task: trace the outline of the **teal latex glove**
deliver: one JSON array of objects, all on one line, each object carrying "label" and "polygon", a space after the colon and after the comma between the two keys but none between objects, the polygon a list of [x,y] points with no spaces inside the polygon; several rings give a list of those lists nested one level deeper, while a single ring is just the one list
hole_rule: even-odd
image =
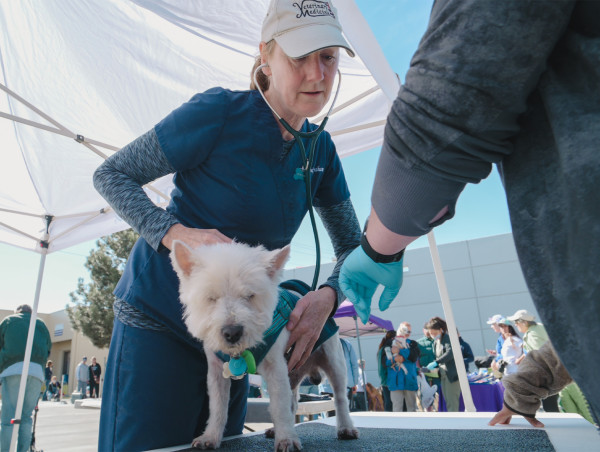
[{"label": "teal latex glove", "polygon": [[363,324],[367,323],[370,315],[372,298],[379,284],[383,285],[384,289],[379,300],[379,309],[382,311],[386,310],[397,295],[402,285],[403,277],[403,258],[398,262],[384,264],[374,262],[364,251],[360,245],[348,255],[343,264],[340,272],[339,283],[344,294],[354,305],[357,313]]},{"label": "teal latex glove", "polygon": [[428,368],[426,369],[432,370],[438,367],[438,363],[435,361],[434,361],[430,363],[426,366]]}]

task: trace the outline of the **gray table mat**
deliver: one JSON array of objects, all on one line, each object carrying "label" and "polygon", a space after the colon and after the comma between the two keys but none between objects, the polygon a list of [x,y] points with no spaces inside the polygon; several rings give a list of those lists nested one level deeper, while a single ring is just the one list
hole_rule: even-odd
[{"label": "gray table mat", "polygon": [[[341,441],[337,439],[335,427],[320,423],[307,423],[296,426],[296,430],[302,442],[304,451],[327,452],[346,452],[350,451],[373,452],[391,451],[396,452],[474,451],[497,452],[516,451],[531,452],[546,452],[555,451],[545,431],[540,429],[501,429],[497,430],[449,429],[411,429],[359,428],[360,436],[358,440]],[[263,435],[254,435],[223,442],[219,451],[272,451],[274,447],[274,439],[268,439]],[[187,448],[177,452],[186,452],[197,451],[197,449]]]}]

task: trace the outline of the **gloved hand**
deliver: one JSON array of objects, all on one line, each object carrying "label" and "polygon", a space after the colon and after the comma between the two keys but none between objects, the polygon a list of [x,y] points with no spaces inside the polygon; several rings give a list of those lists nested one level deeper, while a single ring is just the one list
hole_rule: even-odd
[{"label": "gloved hand", "polygon": [[339,279],[340,287],[345,295],[354,305],[358,315],[363,324],[367,323],[370,315],[372,298],[379,284],[385,286],[379,301],[379,309],[382,311],[386,310],[397,295],[401,287],[403,278],[403,257],[400,261],[386,264],[374,262],[364,251],[360,245],[349,254],[345,260],[341,269]]},{"label": "gloved hand", "polygon": [[428,370],[432,370],[438,367],[438,363],[435,361],[433,361],[426,366]]}]

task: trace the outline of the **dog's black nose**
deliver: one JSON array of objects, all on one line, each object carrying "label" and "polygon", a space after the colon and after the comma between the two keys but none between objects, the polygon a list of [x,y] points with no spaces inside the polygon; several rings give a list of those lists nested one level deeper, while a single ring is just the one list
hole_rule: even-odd
[{"label": "dog's black nose", "polygon": [[229,343],[234,344],[238,342],[243,333],[243,326],[239,325],[227,325],[222,330],[222,334]]}]

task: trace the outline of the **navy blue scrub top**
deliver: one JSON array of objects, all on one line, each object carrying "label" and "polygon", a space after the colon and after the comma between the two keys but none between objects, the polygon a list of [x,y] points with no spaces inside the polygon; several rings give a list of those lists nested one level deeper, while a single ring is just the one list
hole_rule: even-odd
[{"label": "navy blue scrub top", "polygon": [[[307,212],[304,181],[294,179],[295,169],[302,166],[301,152],[296,144],[291,148],[283,139],[277,123],[270,109],[257,91],[232,91],[219,88],[213,88],[194,97],[170,114],[154,127],[164,153],[175,170],[173,191],[167,210],[187,227],[217,229],[227,236],[251,245],[261,244],[270,250],[282,247],[290,243]],[[141,237],[134,246],[121,279],[115,290],[115,295],[173,330],[177,335],[197,344],[188,333],[182,319],[183,309],[178,296],[179,281],[170,261],[168,250],[157,252]],[[350,198],[340,161],[330,135],[323,131],[318,140],[312,174],[313,204],[318,207],[330,207]],[[314,130],[316,126],[305,121],[302,131]],[[308,152],[308,139],[305,143]]]}]

